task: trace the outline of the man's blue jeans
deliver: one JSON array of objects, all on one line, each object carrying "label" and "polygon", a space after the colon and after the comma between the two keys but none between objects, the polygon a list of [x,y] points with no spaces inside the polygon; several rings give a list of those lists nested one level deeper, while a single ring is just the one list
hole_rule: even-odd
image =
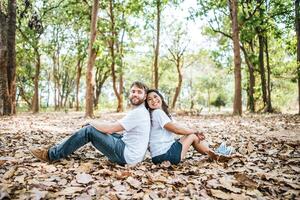
[{"label": "man's blue jeans", "polygon": [[50,161],[58,160],[66,157],[81,147],[90,142],[92,143],[92,145],[106,156],[107,156],[110,161],[116,163],[120,165],[125,165],[126,163],[125,159],[123,154],[124,154],[125,143],[121,140],[122,136],[118,134],[106,134],[99,131],[90,125],[85,127],[74,133],[71,137],[59,144],[50,148],[48,153]]}]

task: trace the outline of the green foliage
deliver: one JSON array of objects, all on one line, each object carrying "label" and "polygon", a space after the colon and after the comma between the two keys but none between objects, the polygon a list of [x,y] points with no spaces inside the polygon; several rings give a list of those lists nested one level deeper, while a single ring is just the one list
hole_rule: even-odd
[{"label": "green foliage", "polygon": [[218,95],[216,99],[215,100],[211,102],[211,106],[212,105],[216,107],[219,108],[223,106],[223,108],[226,104],[226,98],[222,95]]},{"label": "green foliage", "polygon": [[[23,104],[30,104],[33,94],[33,77],[35,72],[36,52],[40,52],[42,66],[40,80],[41,101],[43,106],[47,106],[49,100],[52,105],[55,80],[60,84],[60,92],[63,98],[68,97],[71,102],[75,93],[74,82],[76,78],[77,63],[80,62],[83,67],[80,95],[84,99],[85,86],[84,76],[86,65],[87,52],[89,37],[92,1],[65,0],[41,1],[36,0],[26,1],[18,0],[17,35],[17,94]],[[197,21],[201,18],[206,21],[205,26],[199,31],[206,35],[214,44],[209,46],[202,44],[196,49],[185,51],[184,64],[190,66],[183,69],[183,83],[181,93],[178,100],[178,105],[182,108],[189,109],[193,102],[196,109],[205,106],[231,106],[233,99],[233,56],[231,36],[231,25],[227,0],[215,1],[211,0],[205,1],[197,0],[197,6],[189,9],[191,13],[190,19]],[[294,12],[293,2],[289,0],[264,1],[260,6],[256,1],[239,1],[239,11],[240,41],[248,54],[250,62],[254,65],[255,84],[255,96],[257,107],[262,106],[261,93],[261,85],[258,67],[258,32],[268,39],[271,73],[272,104],[279,109],[288,109],[290,102],[295,105],[297,95],[296,74],[296,43],[294,27]],[[152,82],[153,48],[156,23],[156,0],[147,1],[141,0],[115,0],[114,5],[115,27],[116,37],[112,38],[110,17],[108,13],[109,1],[100,1],[97,29],[97,37],[93,47],[97,53],[95,65],[98,81],[102,78],[105,72],[110,70],[112,60],[108,44],[113,38],[116,43],[116,71],[118,75],[123,74],[124,82],[124,96],[128,97],[128,90],[131,83],[136,80],[143,81],[151,87]],[[167,9],[181,6],[182,0],[162,0],[161,4],[162,18],[161,34],[167,36],[161,40],[159,62],[159,88],[165,96],[170,105],[174,94],[178,79],[175,64],[168,59],[168,48],[180,50],[181,46],[188,44],[189,38],[184,38],[182,43],[176,44],[176,33],[184,35],[189,32],[189,27],[185,27],[186,19],[173,20],[169,25],[166,21]],[[114,108],[116,103],[112,88],[111,78],[108,78],[103,87],[99,102],[99,109]],[[245,93],[248,84],[249,74],[247,66],[243,58],[242,66],[243,100],[247,99]],[[7,5],[5,0],[1,5]],[[259,7],[263,12],[259,14]],[[179,24],[180,29],[175,26]]]}]

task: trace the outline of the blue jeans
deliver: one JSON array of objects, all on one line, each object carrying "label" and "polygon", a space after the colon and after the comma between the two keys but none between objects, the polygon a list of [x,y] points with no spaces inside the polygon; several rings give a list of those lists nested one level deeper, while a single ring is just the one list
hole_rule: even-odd
[{"label": "blue jeans", "polygon": [[106,156],[107,156],[110,161],[116,163],[120,165],[125,165],[126,163],[125,159],[123,154],[124,154],[125,143],[121,140],[122,136],[118,134],[106,134],[99,131],[90,125],[85,127],[74,133],[71,137],[59,144],[50,148],[48,152],[49,157],[50,161],[58,160],[66,157],[81,147],[90,142],[92,143],[92,145]]},{"label": "blue jeans", "polygon": [[164,161],[168,161],[172,164],[176,165],[180,163],[181,159],[182,145],[178,140],[175,140],[173,144],[171,146],[169,150],[165,153],[161,155],[156,156],[152,158],[152,162],[155,164],[159,164],[163,162]]}]

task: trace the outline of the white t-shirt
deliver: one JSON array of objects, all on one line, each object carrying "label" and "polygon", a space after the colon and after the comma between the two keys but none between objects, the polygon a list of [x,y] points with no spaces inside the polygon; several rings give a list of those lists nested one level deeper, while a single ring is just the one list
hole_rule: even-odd
[{"label": "white t-shirt", "polygon": [[152,111],[152,123],[150,135],[150,141],[149,141],[151,157],[154,157],[166,153],[174,142],[175,138],[172,132],[167,131],[164,127],[167,123],[171,122],[171,120],[164,111],[160,109],[155,109],[157,110]]},{"label": "white t-shirt", "polygon": [[150,130],[150,116],[148,111],[143,104],[142,104],[137,107],[130,111],[129,111],[127,115],[119,121],[119,122],[125,130],[122,139],[125,143],[124,156],[125,159],[128,164],[135,164],[143,160],[148,146]]}]

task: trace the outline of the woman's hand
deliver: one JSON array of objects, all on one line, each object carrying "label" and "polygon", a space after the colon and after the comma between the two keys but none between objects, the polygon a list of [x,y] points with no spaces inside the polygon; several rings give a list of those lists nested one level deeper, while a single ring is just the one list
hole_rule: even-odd
[{"label": "woman's hand", "polygon": [[205,140],[205,137],[204,133],[198,131],[194,134],[199,138],[200,141]]}]

